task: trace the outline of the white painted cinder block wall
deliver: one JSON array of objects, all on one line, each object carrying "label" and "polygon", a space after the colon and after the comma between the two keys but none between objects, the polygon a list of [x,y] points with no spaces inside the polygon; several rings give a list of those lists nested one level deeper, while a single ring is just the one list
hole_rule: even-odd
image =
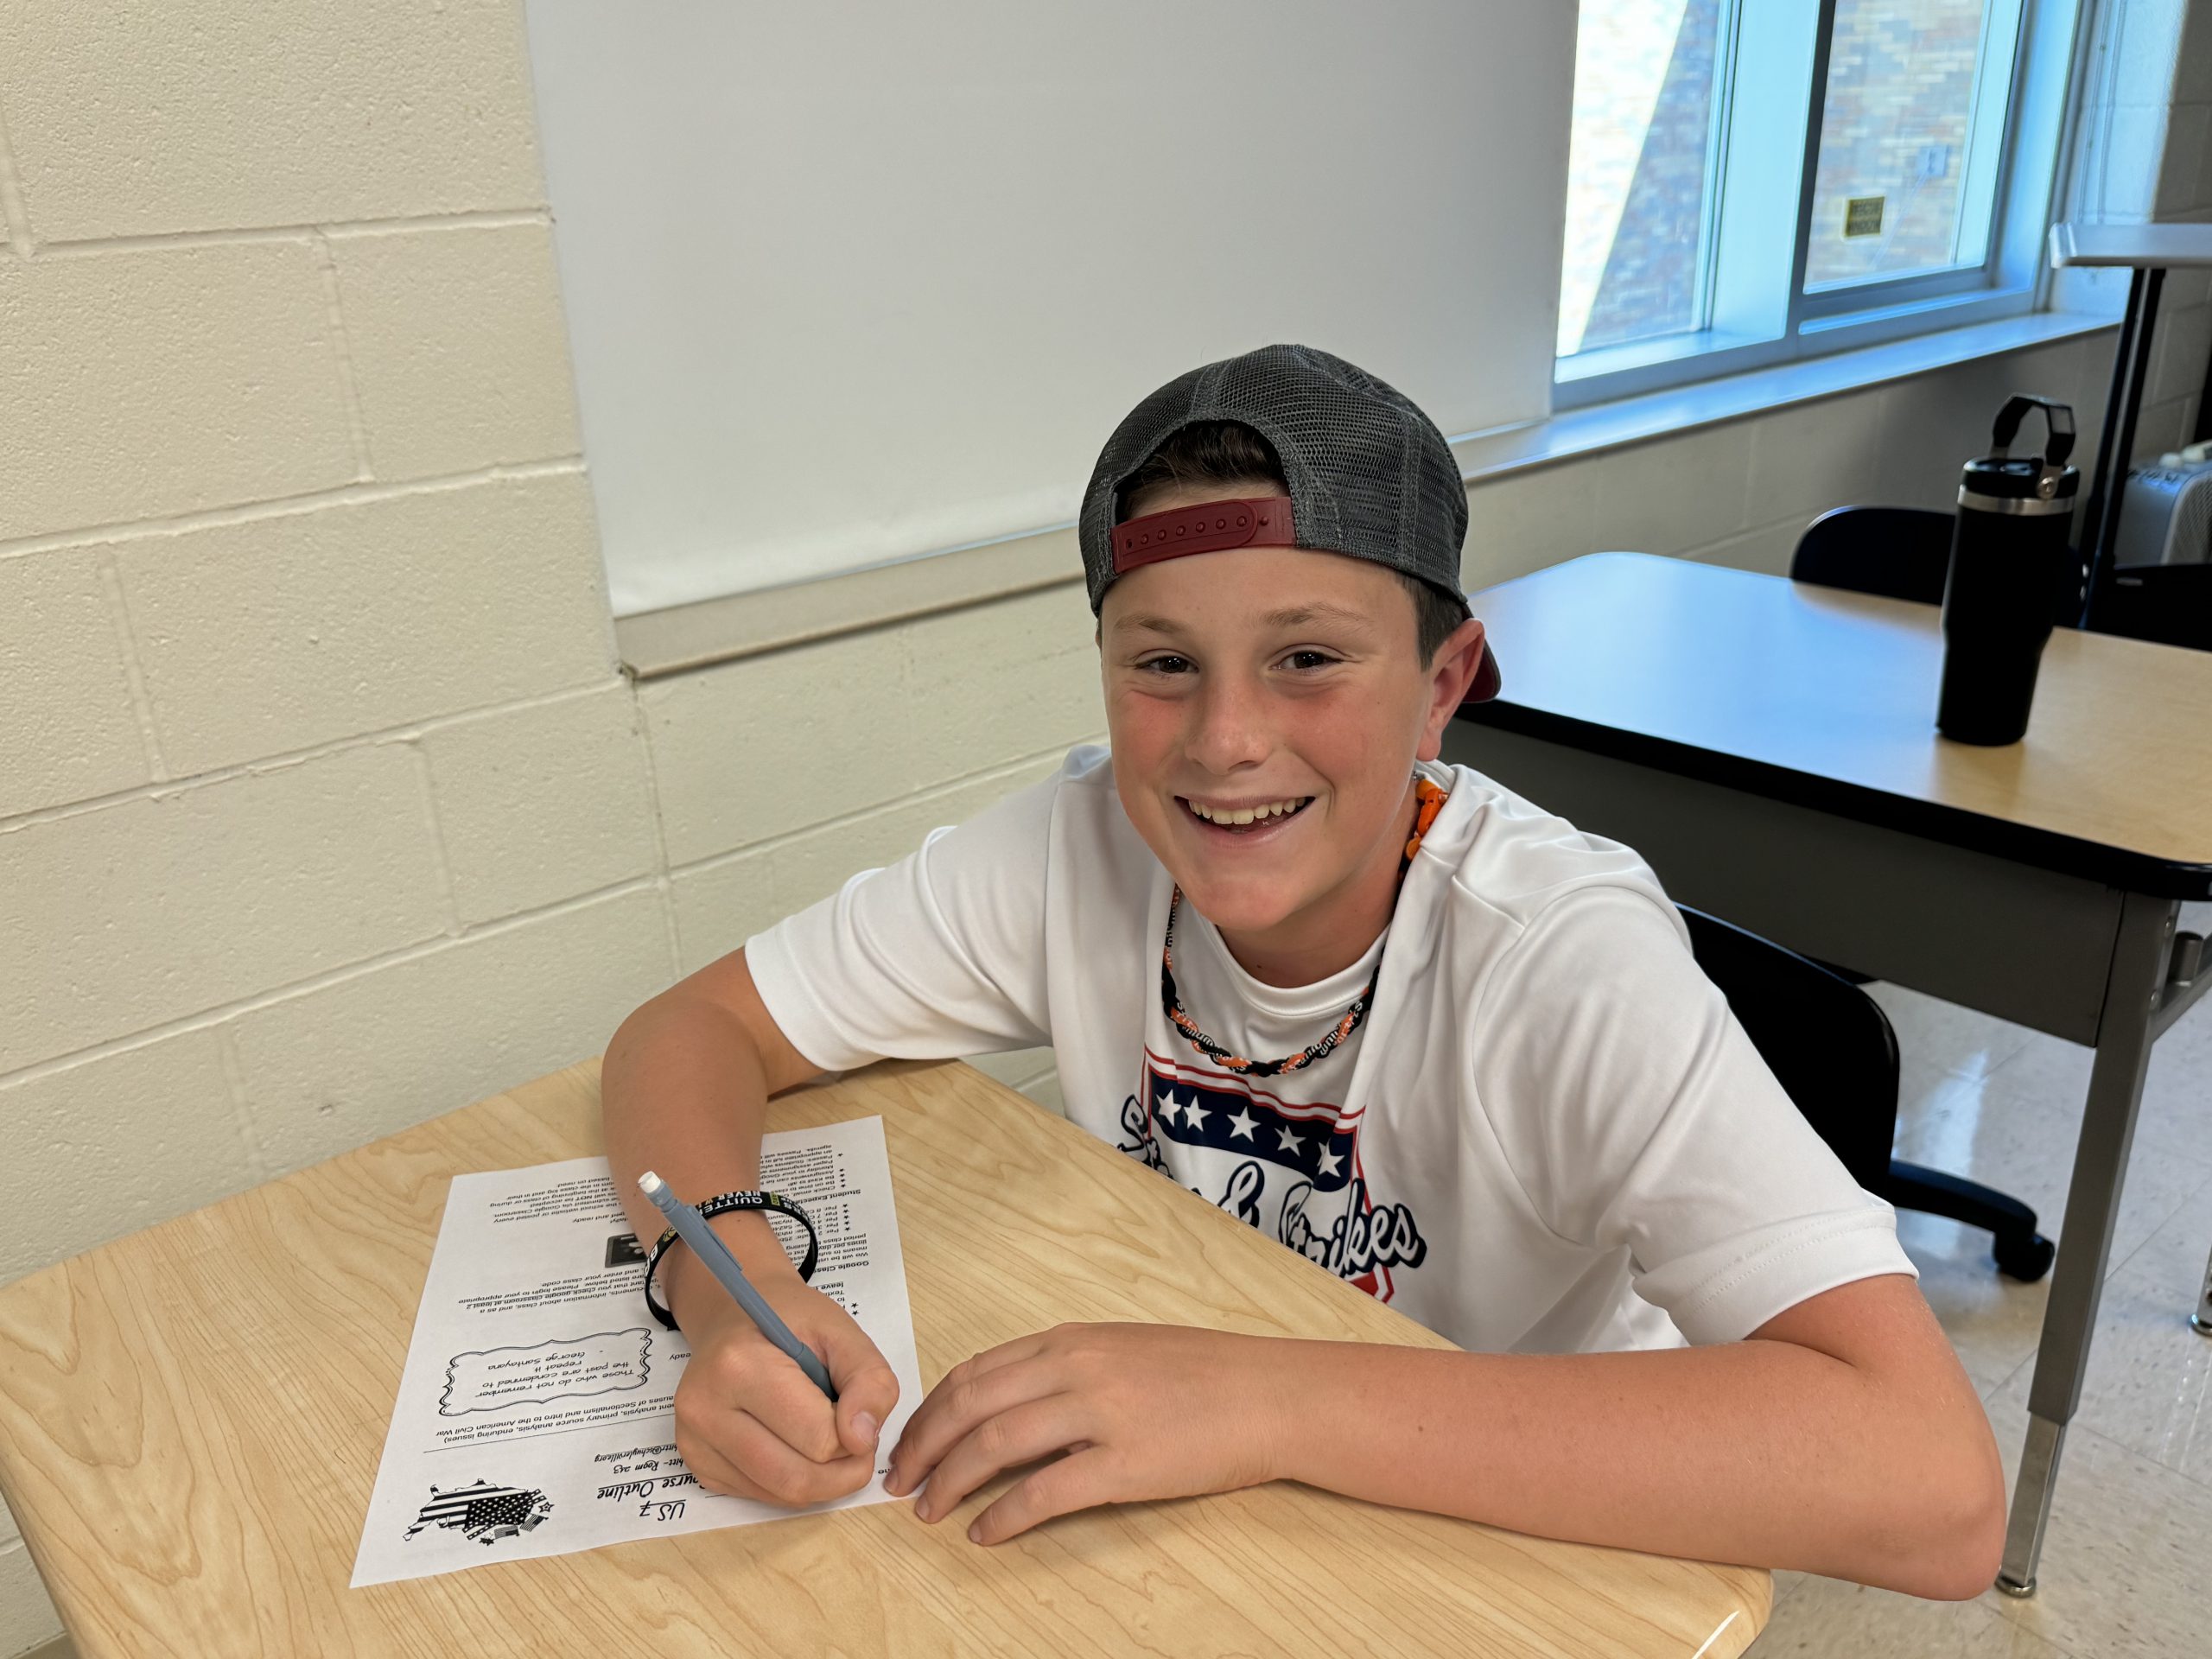
[{"label": "white painted cinder block wall", "polygon": [[[594,1052],[629,1007],[768,921],[1037,776],[1103,726],[1087,612],[1077,585],[634,688],[617,671],[573,404],[516,0],[238,9],[202,0],[148,7],[20,0],[0,10],[0,1281]],[[1943,504],[1996,403],[2015,388],[2073,395],[2093,427],[2110,346],[2099,334],[1472,488],[1470,587],[1603,547],[1633,547],[1779,572],[1806,518],[1847,499]],[[59,1630],[14,1526],[0,1510],[0,1656],[20,1655]],[[1051,1101],[1049,1054],[991,1065]]]},{"label": "white painted cinder block wall", "polygon": [[[2141,28],[2154,41],[2171,31],[2174,70],[2164,98],[2164,126],[2158,142],[2148,218],[2163,222],[2212,223],[2212,0],[2129,0],[2128,22],[2145,13]],[[2212,356],[2212,270],[2170,276],[2154,341],[2155,355],[2136,445],[2137,455],[2153,455],[2191,439],[2200,426],[2208,356]],[[2146,99],[2158,99],[2161,76],[2146,75]],[[2120,85],[2131,89],[2137,80],[2123,74]],[[2140,197],[2126,204],[2130,211],[2141,211]]]},{"label": "white painted cinder block wall", "polygon": [[[2212,223],[2212,0],[2107,0],[2098,41],[2100,58],[2091,83],[2103,92],[2091,118],[2082,124],[2075,210],[2079,216],[2109,222]],[[2165,283],[2134,450],[2139,460],[2177,448],[2195,435],[2212,339],[2212,271],[2172,272]],[[2077,304],[2093,289],[2116,309],[2125,294],[2125,272],[2060,273],[2059,303]]]}]

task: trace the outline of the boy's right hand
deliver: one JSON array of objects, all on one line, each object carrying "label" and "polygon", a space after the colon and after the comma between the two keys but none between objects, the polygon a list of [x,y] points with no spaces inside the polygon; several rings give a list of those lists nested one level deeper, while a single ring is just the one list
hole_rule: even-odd
[{"label": "boy's right hand", "polygon": [[879,1466],[877,1440],[900,1395],[897,1378],[873,1342],[835,1300],[807,1286],[791,1268],[758,1273],[747,1263],[748,1277],[794,1333],[823,1357],[840,1395],[835,1407],[795,1363],[764,1337],[727,1293],[700,1272],[670,1287],[671,1300],[692,1353],[674,1398],[677,1450],[704,1490],[797,1508],[846,1496],[868,1484]]}]

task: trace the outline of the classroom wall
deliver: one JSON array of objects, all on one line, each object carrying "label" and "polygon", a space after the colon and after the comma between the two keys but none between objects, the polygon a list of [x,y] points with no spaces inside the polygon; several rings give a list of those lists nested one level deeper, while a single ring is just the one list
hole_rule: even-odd
[{"label": "classroom wall", "polygon": [[[2103,0],[2092,30],[2092,55],[2085,90],[2089,112],[2080,124],[2069,215],[2090,223],[2212,223],[2212,0]],[[2171,272],[2164,286],[2133,454],[2137,460],[2152,458],[2193,440],[2198,429],[2208,354],[2212,353],[2212,271]],[[2125,270],[2057,271],[2052,297],[2060,308],[2120,311],[2129,280]]]},{"label": "classroom wall", "polygon": [[[1078,584],[633,688],[617,671],[571,391],[516,3],[375,0],[242,13],[217,1],[20,0],[0,16],[0,1281],[595,1052],[629,1007],[767,921],[1037,776],[1103,726],[1086,609]],[[1476,586],[1593,549],[1629,546],[1776,571],[1812,512],[1853,498],[1938,504],[2005,391],[2071,392],[2093,425],[2110,342],[2100,334],[1476,486],[1465,578]],[[0,1657],[22,1653],[59,1629],[13,1526],[0,1511]],[[1048,1055],[992,1063],[1049,1102]]]},{"label": "classroom wall", "polygon": [[[2101,204],[2102,216],[2113,219],[2212,224],[2212,0],[2125,0],[2108,119],[2101,125],[2112,185]],[[2212,355],[2212,270],[2170,274],[2154,337],[2154,366],[2147,385],[2135,453],[2152,457],[2191,440],[2200,430],[2208,355]],[[2159,72],[2166,62],[2174,66],[2170,77]]]}]

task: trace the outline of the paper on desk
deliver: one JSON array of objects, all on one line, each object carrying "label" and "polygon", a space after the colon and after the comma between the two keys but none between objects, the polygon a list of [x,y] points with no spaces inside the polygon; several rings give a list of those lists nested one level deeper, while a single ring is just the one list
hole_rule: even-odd
[{"label": "paper on desk", "polygon": [[[355,1587],[435,1574],[492,1561],[563,1554],[613,1542],[782,1518],[794,1511],[702,1491],[676,1450],[671,1398],[690,1353],[683,1336],[655,1322],[642,1300],[643,1260],[601,1157],[455,1178],[451,1185],[351,1581]],[[821,1260],[812,1282],[849,1311],[888,1360],[901,1385],[899,1406],[882,1431],[875,1480],[826,1510],[882,1501],[887,1455],[921,1395],[910,1309],[880,1117],[765,1136],[762,1184],[799,1200],[821,1230]]]}]

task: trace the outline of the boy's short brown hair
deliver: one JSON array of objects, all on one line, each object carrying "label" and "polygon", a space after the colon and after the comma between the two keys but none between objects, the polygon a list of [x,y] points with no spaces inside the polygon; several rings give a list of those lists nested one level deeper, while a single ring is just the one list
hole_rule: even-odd
[{"label": "boy's short brown hair", "polygon": [[[1161,486],[1216,486],[1226,488],[1266,484],[1274,493],[1288,493],[1287,479],[1271,443],[1255,429],[1237,422],[1219,421],[1187,423],[1160,444],[1122,486],[1114,517],[1118,524],[1131,517],[1130,504],[1144,493]],[[1467,618],[1465,605],[1413,575],[1392,570],[1414,602],[1420,659],[1425,670],[1433,663],[1439,647]]]}]

